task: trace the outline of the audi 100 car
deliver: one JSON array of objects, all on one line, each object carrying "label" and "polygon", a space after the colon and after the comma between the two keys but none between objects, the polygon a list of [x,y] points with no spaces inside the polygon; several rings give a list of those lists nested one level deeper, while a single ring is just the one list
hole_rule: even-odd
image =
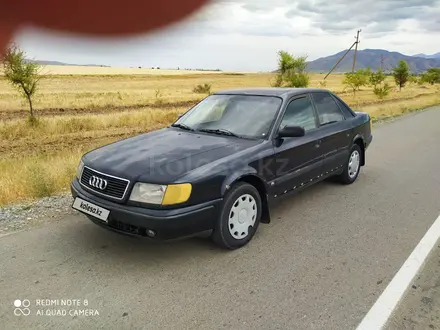
[{"label": "audi 100 car", "polygon": [[161,240],[191,236],[207,232],[219,246],[230,249],[242,247],[250,241],[261,223],[270,223],[272,209],[280,199],[304,189],[329,177],[334,177],[344,184],[353,184],[366,162],[366,151],[372,140],[371,120],[368,114],[354,111],[336,95],[326,89],[296,88],[257,88],[221,91],[208,96],[182,115],[170,126],[103,146],[85,154],[80,161],[71,189],[74,200],[72,207],[88,216],[94,223],[110,230],[135,236]]}]

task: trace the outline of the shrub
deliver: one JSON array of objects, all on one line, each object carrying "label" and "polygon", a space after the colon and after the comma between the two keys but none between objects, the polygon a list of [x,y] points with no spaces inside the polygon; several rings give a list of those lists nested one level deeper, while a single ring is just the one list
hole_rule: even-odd
[{"label": "shrub", "polygon": [[390,92],[392,88],[388,83],[384,83],[383,85],[376,85],[373,89],[374,94],[380,99],[382,99],[389,95],[389,91]]},{"label": "shrub", "polygon": [[277,74],[277,75],[274,82],[272,83],[271,84],[272,87],[281,87],[283,83],[282,76],[279,74]]},{"label": "shrub", "polygon": [[285,86],[286,87],[294,87],[292,88],[306,87],[309,85],[310,79],[309,75],[308,75],[304,73],[295,73],[297,74],[293,74],[286,77]]},{"label": "shrub", "polygon": [[417,83],[420,87],[421,86],[425,84],[424,78],[423,80],[423,75],[417,78]]},{"label": "shrub", "polygon": [[211,84],[210,84],[204,83],[206,84],[201,84],[197,85],[193,88],[193,92],[195,93],[202,94],[211,94]]},{"label": "shrub", "polygon": [[417,84],[419,81],[418,77],[415,75],[410,75],[408,78],[408,83],[411,84]]},{"label": "shrub", "polygon": [[279,57],[278,62],[278,72],[275,84],[278,87],[284,86],[287,87],[308,87],[310,81],[310,77],[305,71],[307,64],[307,56],[303,56],[297,57],[285,51],[279,51],[278,54]]}]

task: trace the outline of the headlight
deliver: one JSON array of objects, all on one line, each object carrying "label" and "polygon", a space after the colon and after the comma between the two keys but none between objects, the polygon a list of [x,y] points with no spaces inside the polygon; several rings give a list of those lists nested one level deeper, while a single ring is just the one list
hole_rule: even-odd
[{"label": "headlight", "polygon": [[133,201],[152,204],[165,205],[170,205],[175,204],[182,203],[188,200],[190,196],[192,188],[191,184],[186,183],[184,184],[162,185],[143,183],[137,182],[134,186],[131,193],[130,200]]},{"label": "headlight", "polygon": [[139,202],[155,204],[161,204],[164,197],[165,189],[166,191],[166,186],[153,184],[141,183],[137,182],[134,186],[131,193],[130,200]]},{"label": "headlight", "polygon": [[82,160],[80,160],[80,162],[77,168],[76,175],[76,177],[79,181],[84,167],[84,164]]}]

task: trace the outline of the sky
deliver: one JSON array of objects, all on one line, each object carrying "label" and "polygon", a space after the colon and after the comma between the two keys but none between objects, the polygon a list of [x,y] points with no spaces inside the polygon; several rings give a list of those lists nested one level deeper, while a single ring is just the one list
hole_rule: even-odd
[{"label": "sky", "polygon": [[41,60],[51,60],[74,64],[95,64],[122,67],[142,67],[219,69],[227,71],[267,71],[276,69],[278,50],[286,50],[298,56],[308,55],[308,61],[331,55],[350,47],[355,40],[356,31],[361,28],[359,49],[384,49],[410,55],[418,53],[430,54],[440,52],[440,0],[270,0],[217,0],[181,22],[147,35],[139,35],[122,39],[97,39],[30,28],[24,29],[16,35],[15,40],[27,53],[29,58]]}]

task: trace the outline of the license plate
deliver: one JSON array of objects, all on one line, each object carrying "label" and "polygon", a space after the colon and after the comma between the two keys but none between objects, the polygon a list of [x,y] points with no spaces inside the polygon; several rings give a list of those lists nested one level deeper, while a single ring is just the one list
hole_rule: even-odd
[{"label": "license plate", "polygon": [[72,207],[73,208],[84,213],[88,214],[101,220],[105,222],[108,222],[108,216],[110,212],[110,211],[94,204],[77,197],[76,197]]}]

